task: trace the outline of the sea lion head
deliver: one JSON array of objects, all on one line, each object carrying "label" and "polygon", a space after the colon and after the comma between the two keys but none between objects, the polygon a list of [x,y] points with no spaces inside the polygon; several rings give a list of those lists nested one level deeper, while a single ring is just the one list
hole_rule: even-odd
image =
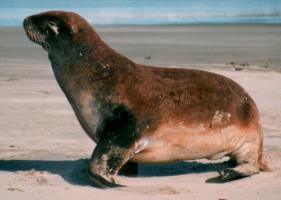
[{"label": "sea lion head", "polygon": [[23,25],[27,35],[30,40],[42,46],[49,53],[53,51],[57,53],[62,52],[69,50],[73,47],[76,47],[76,44],[83,43],[87,43],[87,38],[91,37],[91,33],[95,33],[91,26],[87,21],[77,14],[72,12],[58,11],[50,11],[42,13],[30,16],[24,19]]}]

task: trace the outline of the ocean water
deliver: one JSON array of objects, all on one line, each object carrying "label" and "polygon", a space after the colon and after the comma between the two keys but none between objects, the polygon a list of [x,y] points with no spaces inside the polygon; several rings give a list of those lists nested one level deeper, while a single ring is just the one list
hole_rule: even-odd
[{"label": "ocean water", "polygon": [[277,24],[281,23],[281,0],[80,0],[17,0],[0,0],[0,26],[21,26],[23,19],[29,15],[50,10],[60,10],[75,11],[84,17],[93,24],[98,25],[120,25],[118,24],[131,25],[180,24],[211,23],[264,23]]}]

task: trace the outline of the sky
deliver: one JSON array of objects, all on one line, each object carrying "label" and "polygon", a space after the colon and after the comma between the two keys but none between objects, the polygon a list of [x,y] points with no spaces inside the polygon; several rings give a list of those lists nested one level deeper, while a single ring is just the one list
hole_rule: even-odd
[{"label": "sky", "polygon": [[73,11],[78,13],[84,17],[93,24],[100,25],[117,25],[121,24],[130,25],[171,24],[223,23],[251,23],[274,24],[281,24],[281,0],[79,0],[4,0],[0,0],[0,26],[21,26],[23,19],[29,15],[50,10],[60,10]]}]

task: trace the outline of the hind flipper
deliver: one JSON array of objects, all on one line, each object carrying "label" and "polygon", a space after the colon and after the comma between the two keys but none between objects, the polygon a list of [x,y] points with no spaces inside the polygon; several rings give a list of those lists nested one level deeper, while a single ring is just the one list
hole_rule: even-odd
[{"label": "hind flipper", "polygon": [[228,168],[218,172],[219,174],[219,176],[206,180],[207,183],[224,183],[233,181],[241,179],[255,174],[259,172],[259,171],[255,165],[252,165],[248,163],[246,164],[241,164],[234,168]]}]

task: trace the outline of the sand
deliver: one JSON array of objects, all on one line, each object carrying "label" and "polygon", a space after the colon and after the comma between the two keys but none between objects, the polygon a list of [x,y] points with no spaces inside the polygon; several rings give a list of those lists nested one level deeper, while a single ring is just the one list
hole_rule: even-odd
[{"label": "sand", "polygon": [[281,26],[242,25],[230,26],[193,26],[120,27],[97,27],[98,31],[107,42],[116,49],[139,63],[150,64],[161,66],[193,67],[215,72],[232,78],[245,88],[255,100],[260,110],[265,136],[265,155],[274,171],[269,173],[263,172],[249,178],[225,184],[213,184],[205,183],[206,179],[216,176],[217,170],[227,167],[225,163],[202,160],[184,162],[166,165],[140,165],[140,174],[137,178],[118,177],[118,181],[130,187],[103,190],[93,187],[87,175],[87,163],[95,145],[87,136],[80,127],[69,104],[56,83],[46,54],[42,49],[27,40],[22,30],[17,28],[0,28],[0,178],[0,199],[30,199],[69,199],[205,199],[262,199],[279,200],[281,196],[281,75],[281,61],[280,57],[281,43],[280,36]]}]

